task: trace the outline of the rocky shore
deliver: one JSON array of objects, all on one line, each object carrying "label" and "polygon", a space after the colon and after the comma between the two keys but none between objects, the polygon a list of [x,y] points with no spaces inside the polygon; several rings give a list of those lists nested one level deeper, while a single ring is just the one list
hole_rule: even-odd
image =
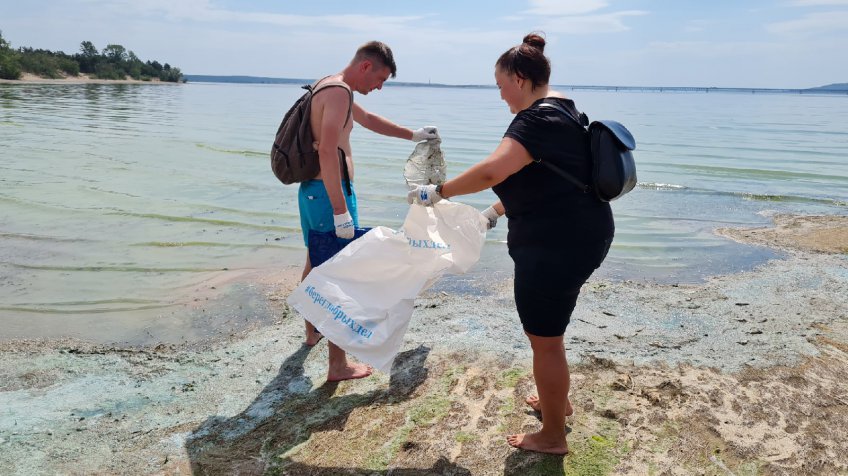
[{"label": "rocky shore", "polygon": [[506,434],[538,428],[539,416],[523,405],[524,396],[533,392],[529,347],[515,315],[509,281],[467,294],[431,293],[419,298],[404,348],[391,372],[356,381],[325,383],[327,343],[311,348],[302,345],[303,321],[284,304],[296,281],[291,275],[266,285],[266,297],[275,310],[275,323],[189,346],[159,345],[143,348],[127,348],[64,340],[0,342],[0,474],[390,474],[394,475],[603,474],[848,474],[848,387],[844,386],[848,355],[848,217],[776,217],[773,227],[747,230],[725,229],[716,232],[733,239],[781,249],[784,256],[745,273],[714,277],[700,284],[661,284],[632,281],[616,282],[593,279],[585,286],[565,339],[573,374],[571,396],[576,414],[568,420],[571,454],[563,458],[522,452],[506,445]]}]

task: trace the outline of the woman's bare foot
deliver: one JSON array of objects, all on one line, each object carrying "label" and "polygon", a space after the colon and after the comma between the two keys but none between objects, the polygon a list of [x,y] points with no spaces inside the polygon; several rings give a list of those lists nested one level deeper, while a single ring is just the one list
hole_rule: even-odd
[{"label": "woman's bare foot", "polygon": [[[535,395],[525,397],[525,401],[533,410],[541,413],[541,407],[539,397]],[[573,415],[574,411],[569,398],[566,401],[565,415],[569,416]]]},{"label": "woman's bare foot", "polygon": [[328,371],[327,382],[336,382],[346,380],[364,378],[370,376],[373,372],[373,368],[365,364],[357,363],[347,363],[346,365],[340,368],[335,368],[331,367]]},{"label": "woman's bare foot", "polygon": [[533,433],[509,435],[506,441],[513,447],[525,450],[558,455],[564,455],[568,454],[568,447],[564,433],[561,438],[550,439],[538,433]]}]

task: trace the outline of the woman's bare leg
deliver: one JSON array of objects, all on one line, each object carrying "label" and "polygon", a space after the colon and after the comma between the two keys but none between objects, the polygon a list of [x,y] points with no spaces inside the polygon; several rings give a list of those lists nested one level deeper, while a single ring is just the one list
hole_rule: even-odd
[{"label": "woman's bare leg", "polygon": [[533,433],[511,435],[507,437],[508,443],[514,447],[531,451],[563,455],[568,453],[565,428],[565,420],[570,382],[570,376],[562,336],[554,337],[544,337],[528,334],[533,352],[533,372],[539,394],[539,405],[543,415],[542,428],[539,432]]}]

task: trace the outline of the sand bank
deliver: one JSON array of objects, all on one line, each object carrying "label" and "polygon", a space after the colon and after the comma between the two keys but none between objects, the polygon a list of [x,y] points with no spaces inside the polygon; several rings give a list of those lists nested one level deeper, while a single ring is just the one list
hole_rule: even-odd
[{"label": "sand bank", "polygon": [[[0,472],[7,474],[194,474],[521,474],[839,474],[848,471],[844,442],[848,439],[848,391],[843,383],[848,363],[848,257],[827,250],[841,248],[843,217],[780,217],[772,229],[720,231],[745,241],[770,233],[770,245],[786,245],[787,255],[748,272],[712,278],[702,284],[678,285],[591,280],[584,289],[566,338],[573,375],[572,399],[577,410],[569,422],[571,454],[565,458],[523,453],[505,445],[505,434],[538,428],[538,417],[522,405],[524,395],[532,392],[528,344],[516,321],[509,282],[468,295],[435,292],[421,298],[394,371],[353,382],[325,384],[327,346],[302,347],[302,320],[287,309],[283,300],[295,285],[292,280],[267,286],[266,297],[276,310],[274,324],[188,348],[166,344],[144,349],[108,347],[69,341],[19,341],[0,344]],[[814,235],[831,244],[815,248],[805,245]]]}]

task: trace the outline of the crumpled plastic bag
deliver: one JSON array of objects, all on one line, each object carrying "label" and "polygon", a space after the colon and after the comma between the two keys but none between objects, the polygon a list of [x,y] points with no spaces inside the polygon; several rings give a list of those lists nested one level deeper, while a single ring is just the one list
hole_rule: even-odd
[{"label": "crumpled plastic bag", "polygon": [[438,185],[444,183],[446,179],[446,166],[443,153],[440,147],[441,140],[437,139],[432,139],[418,143],[406,162],[404,170],[404,177],[408,186],[412,188],[416,185],[426,185],[431,184]]}]

